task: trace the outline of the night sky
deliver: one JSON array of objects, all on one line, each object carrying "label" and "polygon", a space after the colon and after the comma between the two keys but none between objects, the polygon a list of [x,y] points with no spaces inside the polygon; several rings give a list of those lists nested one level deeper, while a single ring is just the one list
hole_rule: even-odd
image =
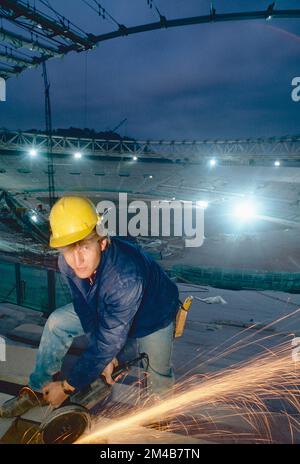
[{"label": "night sky", "polygon": [[[51,83],[51,94],[54,128],[71,126],[92,128],[98,131],[112,129],[126,117],[127,121],[119,130],[120,134],[142,139],[199,139],[295,135],[300,133],[300,102],[296,103],[291,100],[291,81],[296,76],[300,76],[300,19],[293,20],[244,21],[191,26],[138,34],[105,42],[91,52],[72,53],[62,59],[48,60],[48,72]],[[7,85],[7,102],[0,104],[0,126],[13,130],[44,129],[44,110],[42,70],[38,68],[26,71],[18,77],[9,79]],[[102,20],[80,0],[51,0],[51,5],[86,31],[99,34],[117,29],[111,22]],[[128,26],[157,21],[159,16],[147,6],[147,0],[104,0],[100,3],[120,22]],[[210,2],[205,0],[156,0],[156,4],[167,19],[208,14]],[[213,3],[218,12],[248,11],[266,8],[270,1],[219,0]],[[299,8],[299,1],[278,0],[276,8]],[[36,0],[36,6],[45,12],[49,12]]]}]

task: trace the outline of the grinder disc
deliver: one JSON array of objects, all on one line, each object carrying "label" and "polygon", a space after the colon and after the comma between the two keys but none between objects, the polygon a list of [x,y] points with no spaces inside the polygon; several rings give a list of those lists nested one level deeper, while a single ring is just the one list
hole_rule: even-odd
[{"label": "grinder disc", "polygon": [[40,426],[41,440],[46,444],[70,444],[75,442],[91,424],[91,420],[89,412],[83,407],[78,405],[69,405],[57,409],[50,414]]}]

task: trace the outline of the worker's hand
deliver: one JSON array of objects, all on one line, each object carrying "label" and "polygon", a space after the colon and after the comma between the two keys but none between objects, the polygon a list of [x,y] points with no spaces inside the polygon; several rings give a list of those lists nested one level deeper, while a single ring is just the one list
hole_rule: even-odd
[{"label": "worker's hand", "polygon": [[51,382],[45,386],[43,388],[43,392],[45,400],[49,402],[52,406],[56,408],[60,406],[68,397],[69,396],[64,393],[62,385],[60,381],[55,381],[57,382]]},{"label": "worker's hand", "polygon": [[113,385],[118,378],[114,380],[112,379],[111,375],[114,370],[118,365],[118,360],[115,358],[113,358],[113,359],[105,368],[102,373],[103,377],[104,376],[107,383],[107,384],[112,385]]}]

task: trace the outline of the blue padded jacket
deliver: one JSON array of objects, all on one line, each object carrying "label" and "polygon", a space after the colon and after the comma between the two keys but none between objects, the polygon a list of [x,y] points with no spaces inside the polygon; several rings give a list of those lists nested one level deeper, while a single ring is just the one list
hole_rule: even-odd
[{"label": "blue padded jacket", "polygon": [[88,348],[78,359],[66,380],[77,389],[83,388],[96,379],[111,360],[116,357],[125,344],[128,336],[136,338],[143,337],[169,325],[171,321],[175,319],[179,306],[179,296],[177,287],[158,264],[146,254],[136,245],[118,237],[113,237],[109,246],[103,253],[92,283],[87,279],[79,279],[64,259],[63,255],[59,256],[58,264],[61,273],[66,279],[71,291],[74,307],[89,341]]}]

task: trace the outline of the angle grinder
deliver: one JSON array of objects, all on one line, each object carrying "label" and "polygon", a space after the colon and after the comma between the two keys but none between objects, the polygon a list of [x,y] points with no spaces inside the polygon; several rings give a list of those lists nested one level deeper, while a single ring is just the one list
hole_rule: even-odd
[{"label": "angle grinder", "polygon": [[[85,431],[91,427],[91,409],[110,394],[112,385],[107,384],[103,378],[99,377],[86,388],[69,396],[69,397],[62,405],[51,412],[40,425],[39,430],[41,442],[45,444],[70,444],[75,442]],[[143,359],[148,360],[148,355],[143,352],[140,356],[117,367],[112,374],[113,381],[120,375],[129,371],[132,366]]]}]

